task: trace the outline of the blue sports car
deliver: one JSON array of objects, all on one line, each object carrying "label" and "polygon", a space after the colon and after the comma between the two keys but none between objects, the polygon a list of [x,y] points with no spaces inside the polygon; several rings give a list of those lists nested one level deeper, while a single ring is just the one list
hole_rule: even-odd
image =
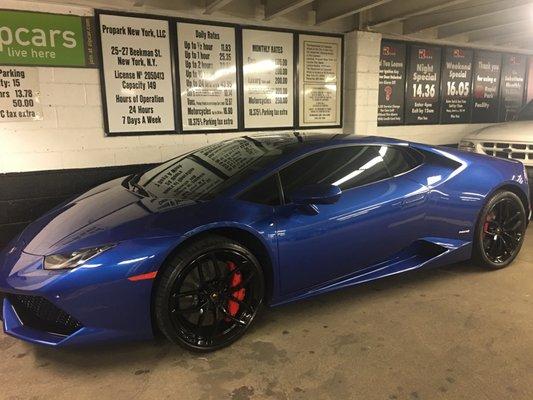
[{"label": "blue sports car", "polygon": [[158,331],[175,343],[196,351],[212,351],[228,345],[246,333],[263,304],[274,306],[410,270],[472,259],[490,270],[508,266],[520,252],[530,214],[529,188],[522,163],[454,150],[376,137],[296,133],[244,137],[225,141],[190,152],[141,173],[108,182],[52,210],[31,225],[0,254],[0,299],[5,333],[30,342],[58,346],[117,340],[150,338]]}]

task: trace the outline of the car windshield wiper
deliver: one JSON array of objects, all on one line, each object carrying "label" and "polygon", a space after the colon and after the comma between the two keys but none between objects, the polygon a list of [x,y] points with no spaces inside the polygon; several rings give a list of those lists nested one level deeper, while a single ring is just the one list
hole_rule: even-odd
[{"label": "car windshield wiper", "polygon": [[144,197],[153,197],[143,188],[145,187],[141,186],[138,182],[139,177],[140,179],[140,174],[133,174],[124,181],[123,184],[126,188],[132,192],[140,195]]},{"label": "car windshield wiper", "polygon": [[[145,197],[151,197],[150,195],[142,186],[135,182],[129,182],[130,187],[130,191],[131,190]],[[132,190],[135,189],[137,190]]]}]

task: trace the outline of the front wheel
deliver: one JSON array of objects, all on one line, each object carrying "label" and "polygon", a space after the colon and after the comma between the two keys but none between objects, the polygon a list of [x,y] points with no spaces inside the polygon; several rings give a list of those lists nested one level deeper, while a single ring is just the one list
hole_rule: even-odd
[{"label": "front wheel", "polygon": [[165,266],[157,286],[154,311],[159,328],[168,339],[192,351],[208,352],[227,346],[241,337],[252,324],[263,301],[265,290],[263,272],[255,256],[239,243],[226,238],[213,235],[202,239],[183,249]]},{"label": "front wheel", "polygon": [[519,197],[514,193],[507,191],[500,191],[491,198],[482,210],[476,229],[474,244],[473,258],[477,263],[486,268],[491,270],[503,268],[509,265],[516,257],[522,247],[527,223],[527,218],[525,209]]}]

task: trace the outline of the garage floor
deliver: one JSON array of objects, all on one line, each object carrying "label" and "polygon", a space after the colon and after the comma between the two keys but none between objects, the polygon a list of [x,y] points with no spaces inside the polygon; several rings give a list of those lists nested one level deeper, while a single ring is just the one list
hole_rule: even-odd
[{"label": "garage floor", "polygon": [[250,333],[231,348],[209,355],[189,354],[162,341],[85,349],[56,350],[31,346],[0,334],[0,399],[177,399],[380,399],[389,400],[412,399],[533,399],[533,225],[519,259],[510,269],[487,273],[467,264],[398,276],[265,312]]}]

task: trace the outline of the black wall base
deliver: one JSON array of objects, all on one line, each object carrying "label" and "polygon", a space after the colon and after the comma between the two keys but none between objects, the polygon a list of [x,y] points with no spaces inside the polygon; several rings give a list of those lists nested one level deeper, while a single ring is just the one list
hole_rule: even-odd
[{"label": "black wall base", "polygon": [[65,170],[0,174],[0,249],[4,247],[10,240],[18,234],[30,223],[57,205],[86,191],[93,187],[110,180],[142,171],[154,165],[151,164]]}]

